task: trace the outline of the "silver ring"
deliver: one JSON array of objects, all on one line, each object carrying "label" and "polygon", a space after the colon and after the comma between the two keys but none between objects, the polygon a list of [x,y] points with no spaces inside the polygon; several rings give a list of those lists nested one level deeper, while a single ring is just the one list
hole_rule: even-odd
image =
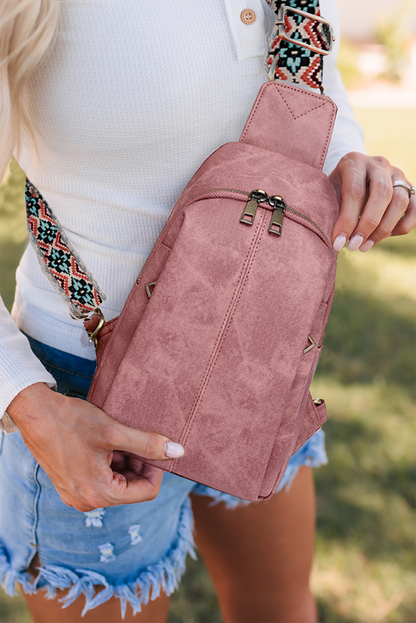
[{"label": "silver ring", "polygon": [[410,201],[411,196],[416,194],[415,186],[413,185],[411,186],[405,182],[401,180],[398,180],[393,183],[393,188],[398,187],[402,187],[406,189],[408,193],[409,199]]}]

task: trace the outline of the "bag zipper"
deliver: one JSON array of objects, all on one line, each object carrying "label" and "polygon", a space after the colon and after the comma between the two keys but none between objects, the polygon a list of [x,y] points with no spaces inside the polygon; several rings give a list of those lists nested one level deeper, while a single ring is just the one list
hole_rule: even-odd
[{"label": "bag zipper", "polygon": [[256,214],[257,208],[260,203],[267,203],[274,209],[269,227],[269,233],[275,234],[280,236],[282,234],[283,222],[283,218],[287,205],[281,196],[274,195],[276,196],[269,197],[265,191],[260,189],[251,191],[248,198],[249,199],[243,211],[240,222],[248,225],[252,225]]},{"label": "bag zipper", "polygon": [[[216,193],[227,193],[240,195],[248,198],[245,209],[239,221],[249,225],[253,224],[257,208],[260,203],[265,203],[274,208],[271,221],[269,227],[269,232],[278,235],[282,235],[283,219],[285,213],[289,212],[304,220],[314,227],[319,233],[319,235],[324,241],[333,255],[335,255],[328,237],[316,223],[306,215],[286,203],[283,198],[277,195],[269,197],[265,191],[258,189],[250,191],[226,188],[214,188],[196,195],[180,206],[176,211],[171,213],[164,226],[159,237],[166,233],[179,212],[193,203],[212,197],[216,198]],[[142,268],[136,281],[137,285],[140,282],[142,275],[153,255],[154,247]],[[254,202],[249,206],[251,199]],[[242,220],[246,214],[247,219]]]}]

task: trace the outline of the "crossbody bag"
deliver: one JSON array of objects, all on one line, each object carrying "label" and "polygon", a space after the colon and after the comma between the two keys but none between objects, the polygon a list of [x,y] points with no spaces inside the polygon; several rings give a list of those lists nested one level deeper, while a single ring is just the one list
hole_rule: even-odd
[{"label": "crossbody bag", "polygon": [[[223,145],[206,159],[180,196],[134,285],[119,317],[106,323],[99,306],[106,297],[82,262],[44,198],[28,179],[25,184],[29,234],[44,272],[67,304],[73,317],[82,319],[97,352],[97,366],[88,399],[114,418],[134,428],[157,431],[186,447],[181,460],[147,461],[163,469],[248,500],[264,500],[273,494],[291,456],[327,419],[324,400],[313,401],[308,390],[321,352],[323,336],[334,294],[336,255],[331,246],[331,231],[340,210],[334,188],[322,171],[336,115],[336,105],[322,93],[322,57],[331,50],[332,33],[329,24],[320,16],[318,0],[272,3],[277,22],[264,59],[270,80],[260,90],[239,141]],[[321,89],[320,94],[300,88],[297,83]]]}]

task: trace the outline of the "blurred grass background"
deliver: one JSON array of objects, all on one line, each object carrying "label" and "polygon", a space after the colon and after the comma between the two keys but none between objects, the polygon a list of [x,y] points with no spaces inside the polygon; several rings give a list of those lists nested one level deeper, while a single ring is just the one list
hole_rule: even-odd
[{"label": "blurred grass background", "polygon": [[[324,396],[328,402],[329,420],[325,425],[329,464],[315,471],[317,492],[318,528],[312,585],[318,604],[320,621],[328,623],[414,623],[416,619],[415,580],[415,467],[414,463],[416,395],[416,273],[415,269],[416,230],[409,235],[385,241],[367,254],[344,251],[340,254],[336,295],[326,334],[325,345],[312,388],[315,396]],[[416,183],[416,109],[356,108],[356,116],[365,129],[367,150],[370,155],[383,155],[406,172],[408,178]],[[0,276],[1,294],[10,309],[13,297],[15,269],[26,243],[25,222],[23,208],[23,175],[13,162],[8,175],[0,189]],[[169,623],[220,623],[220,617],[213,588],[201,561],[190,561],[181,587],[172,597]],[[0,614],[2,623],[25,623],[30,621],[23,598],[10,599],[0,590]],[[354,66],[355,48],[342,48],[341,62],[348,67]],[[346,74],[347,81],[356,79]]]}]

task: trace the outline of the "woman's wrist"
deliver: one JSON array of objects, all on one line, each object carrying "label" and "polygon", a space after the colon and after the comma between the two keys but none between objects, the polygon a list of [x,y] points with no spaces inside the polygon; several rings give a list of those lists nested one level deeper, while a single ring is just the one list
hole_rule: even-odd
[{"label": "woman's wrist", "polygon": [[[20,428],[22,421],[27,419],[34,420],[41,411],[41,407],[47,403],[52,399],[56,399],[59,395],[54,392],[43,382],[39,382],[31,385],[20,391],[11,402],[7,408],[5,417],[10,419],[16,427]],[[10,423],[6,421],[6,427]]]}]

